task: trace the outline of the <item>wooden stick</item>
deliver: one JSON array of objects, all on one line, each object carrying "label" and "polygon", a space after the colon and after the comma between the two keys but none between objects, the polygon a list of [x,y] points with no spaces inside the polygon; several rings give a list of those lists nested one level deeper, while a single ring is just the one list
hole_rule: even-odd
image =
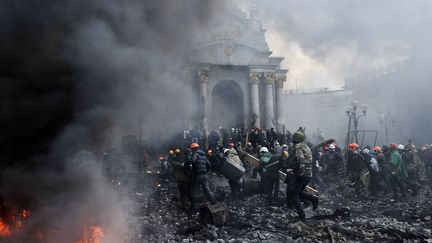
[{"label": "wooden stick", "polygon": [[[319,194],[319,191],[307,185],[305,189],[307,191],[313,193],[317,195]],[[287,175],[287,174],[281,171],[279,171],[279,173],[286,177]]]},{"label": "wooden stick", "polygon": [[267,168],[268,168],[278,164],[279,162],[280,161],[275,161],[277,162],[274,162],[264,167]]}]

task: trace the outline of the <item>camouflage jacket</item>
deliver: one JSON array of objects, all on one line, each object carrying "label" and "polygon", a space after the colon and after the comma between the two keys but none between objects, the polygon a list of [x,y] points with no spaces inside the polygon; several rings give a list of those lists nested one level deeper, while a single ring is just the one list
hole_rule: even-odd
[{"label": "camouflage jacket", "polygon": [[295,175],[306,177],[312,177],[312,153],[310,148],[304,143],[299,143],[294,145],[294,156],[295,154],[294,162],[294,166],[293,171]]}]

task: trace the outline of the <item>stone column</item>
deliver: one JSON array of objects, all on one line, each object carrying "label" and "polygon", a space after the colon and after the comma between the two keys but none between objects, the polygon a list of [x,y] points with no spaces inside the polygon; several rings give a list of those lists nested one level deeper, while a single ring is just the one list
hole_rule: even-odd
[{"label": "stone column", "polygon": [[201,130],[203,131],[207,131],[208,129],[208,116],[207,105],[208,107],[207,100],[208,94],[207,90],[207,86],[209,79],[209,70],[199,70],[198,72],[198,76],[200,84],[200,90],[199,109],[201,116]]},{"label": "stone column", "polygon": [[276,78],[275,85],[276,89],[275,90],[275,106],[276,104],[275,111],[276,119],[277,123],[276,127],[277,131],[282,131],[282,127],[284,122],[282,111],[283,104],[282,103],[283,91],[283,87],[286,80],[286,76],[280,76]]},{"label": "stone column", "polygon": [[260,123],[259,104],[259,90],[258,85],[260,80],[261,74],[262,73],[255,72],[251,72],[249,76],[250,85],[251,89],[250,93],[251,103],[251,121],[247,124],[248,128],[249,126],[256,127],[260,127]]},{"label": "stone column", "polygon": [[265,128],[269,129],[276,126],[272,122],[273,119],[274,121],[274,107],[273,90],[273,86],[275,79],[275,73],[271,72],[268,72],[264,74],[265,92],[265,100],[264,104],[265,108],[265,117],[266,119],[264,125],[265,123]]},{"label": "stone column", "polygon": [[186,95],[187,97],[185,98],[186,104],[186,108],[185,106],[186,111],[184,119],[184,129],[189,131],[192,127],[191,120],[193,116],[192,107],[192,98],[194,94],[193,95],[192,83],[194,76],[195,72],[193,70],[189,69],[183,69],[182,78],[184,83],[187,88],[188,93]]}]

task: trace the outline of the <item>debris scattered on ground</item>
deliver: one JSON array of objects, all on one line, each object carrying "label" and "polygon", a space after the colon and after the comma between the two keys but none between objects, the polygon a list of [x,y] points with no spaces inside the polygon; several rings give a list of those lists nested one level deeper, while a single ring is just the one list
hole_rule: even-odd
[{"label": "debris scattered on ground", "polygon": [[[200,224],[198,219],[199,211],[191,212],[178,199],[177,189],[175,183],[166,183],[154,188],[151,194],[137,194],[133,197],[136,207],[135,217],[131,219],[131,223],[136,226],[137,232],[134,242],[227,242],[231,243],[238,242],[346,242],[351,241],[374,242],[389,242],[409,240],[413,241],[432,242],[432,223],[431,219],[432,211],[432,202],[430,197],[422,196],[393,200],[390,196],[355,198],[349,189],[341,188],[336,191],[328,191],[320,195],[320,205],[317,211],[313,212],[311,208],[306,209],[308,220],[307,224],[297,220],[295,211],[286,207],[283,199],[270,205],[264,195],[254,195],[241,198],[236,201],[225,198],[226,203],[231,213],[231,220],[222,226]],[[229,196],[229,188],[218,188],[218,192],[224,191]]]}]

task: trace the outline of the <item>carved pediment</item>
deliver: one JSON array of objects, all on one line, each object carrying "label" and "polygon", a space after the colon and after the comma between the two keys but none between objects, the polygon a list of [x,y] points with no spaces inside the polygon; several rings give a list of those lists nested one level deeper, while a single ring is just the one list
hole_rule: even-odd
[{"label": "carved pediment", "polygon": [[240,65],[261,64],[268,63],[267,59],[271,54],[264,35],[265,30],[263,30],[260,23],[256,20],[247,18],[245,14],[232,14],[232,12],[218,19],[207,32],[201,34],[196,40],[194,44],[195,50],[191,53],[190,58],[192,62],[196,62],[216,64],[227,65]]}]

